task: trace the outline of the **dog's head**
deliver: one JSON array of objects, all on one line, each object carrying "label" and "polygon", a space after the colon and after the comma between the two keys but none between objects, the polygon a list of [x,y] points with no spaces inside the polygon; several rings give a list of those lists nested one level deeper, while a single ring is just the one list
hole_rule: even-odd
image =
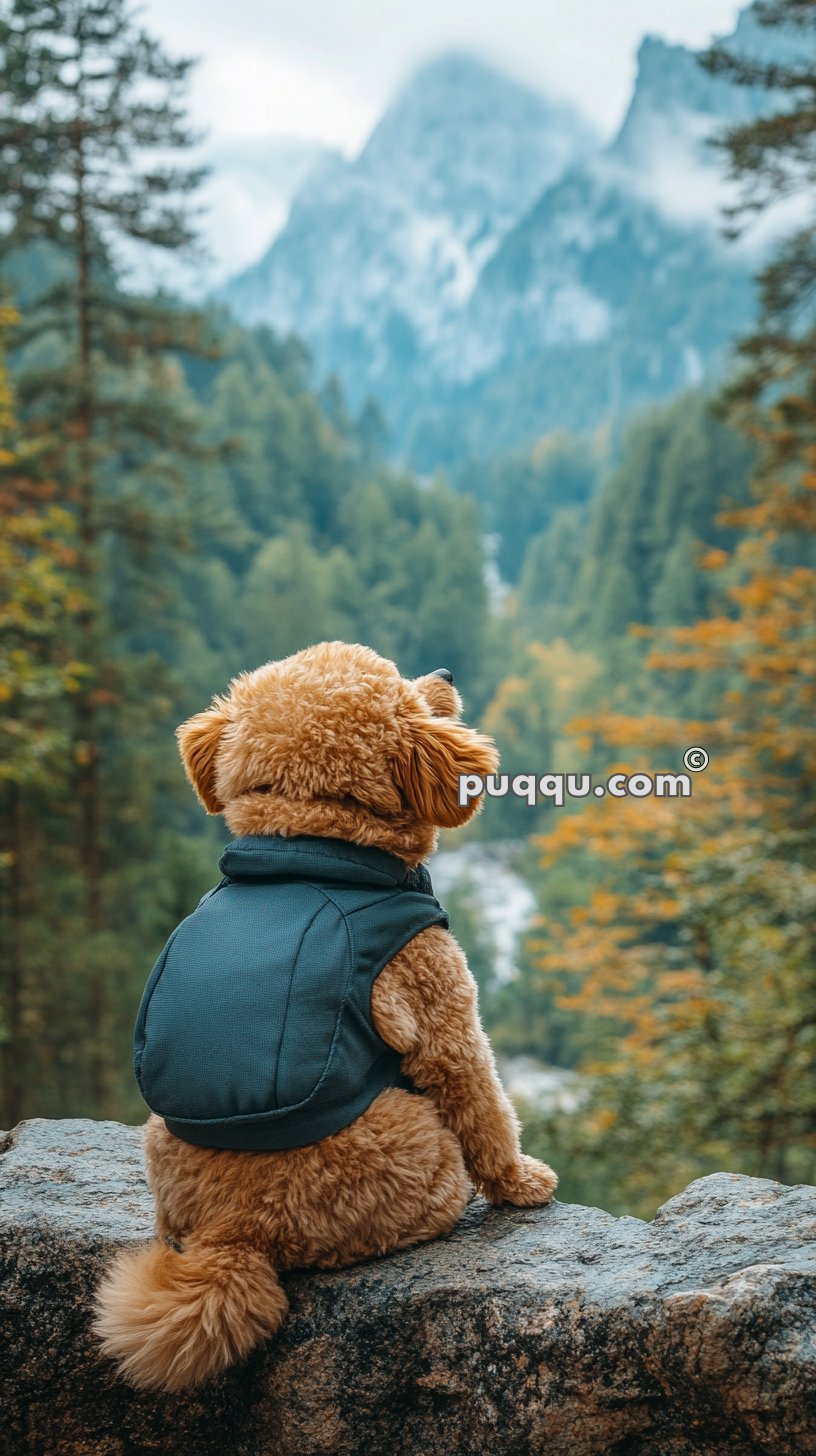
[{"label": "dog's head", "polygon": [[437,829],[459,827],[472,817],[480,800],[459,804],[459,775],[494,773],[499,759],[492,741],[460,723],[461,703],[449,673],[442,669],[411,681],[401,677],[395,665],[364,646],[329,641],[235,678],[228,693],[180,726],[177,734],[187,775],[208,813],[223,813],[233,834],[316,834],[384,847],[412,862],[422,858],[434,847]]}]

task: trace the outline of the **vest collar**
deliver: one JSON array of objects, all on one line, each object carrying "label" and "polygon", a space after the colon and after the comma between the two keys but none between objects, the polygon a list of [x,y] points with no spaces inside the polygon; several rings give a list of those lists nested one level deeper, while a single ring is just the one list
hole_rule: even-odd
[{"label": "vest collar", "polygon": [[423,865],[413,871],[398,857],[378,848],[361,846],[347,841],[311,836],[292,837],[270,834],[245,836],[233,839],[225,848],[219,859],[219,870],[230,880],[244,881],[293,879],[392,887],[429,889],[430,880]]}]

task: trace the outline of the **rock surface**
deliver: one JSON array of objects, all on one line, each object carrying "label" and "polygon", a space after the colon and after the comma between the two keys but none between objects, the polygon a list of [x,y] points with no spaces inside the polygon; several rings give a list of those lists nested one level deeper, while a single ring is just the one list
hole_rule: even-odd
[{"label": "rock surface", "polygon": [[91,1291],[111,1250],[149,1236],[153,1209],[144,1181],[138,1130],[104,1122],[31,1120],[0,1139],[0,1450],[4,1456],[215,1456],[482,1456],[685,1456],[720,1453],[816,1454],[816,1189],[723,1174],[699,1180],[663,1207],[652,1224],[560,1203],[547,1210],[494,1210],[476,1200],[447,1240],[338,1273],[296,1274],[286,1279],[292,1310],[280,1335],[242,1366],[190,1397],[148,1396],[129,1390],[97,1356],[88,1326]]}]

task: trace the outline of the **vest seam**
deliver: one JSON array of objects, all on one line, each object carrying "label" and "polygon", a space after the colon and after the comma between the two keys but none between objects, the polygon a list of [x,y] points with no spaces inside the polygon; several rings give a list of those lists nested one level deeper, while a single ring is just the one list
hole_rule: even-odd
[{"label": "vest seam", "polygon": [[[353,928],[350,922],[350,915],[322,886],[306,881],[313,888],[323,895],[324,900],[332,904],[340,916],[346,933],[349,955],[348,970],[326,1067],[321,1082],[327,1074],[334,1057],[338,1038],[350,997],[350,990],[356,962],[356,945]],[[397,895],[400,891],[396,890],[393,894]]]},{"label": "vest seam", "polygon": [[196,909],[200,908],[205,902],[211,898],[220,890],[230,883],[229,878],[224,875],[219,883],[203,894],[196,907]]},{"label": "vest seam", "polygon": [[[349,998],[349,988],[355,962],[352,955],[344,988],[344,992],[336,1020],[331,1044],[324,1069],[318,1081],[305,1098],[282,1109],[267,1110],[262,1112],[235,1114],[226,1117],[210,1118],[180,1118],[171,1114],[165,1114],[154,1108],[158,1115],[176,1124],[189,1123],[195,1126],[231,1125],[257,1119],[264,1119],[274,1122],[278,1113],[281,1119],[295,1111],[302,1111],[316,1095],[329,1075],[335,1055],[344,1012]],[[325,900],[332,903],[342,918],[350,950],[354,947],[353,935],[345,912],[320,885],[314,885],[308,881],[300,881],[321,894]],[[319,906],[308,925],[311,925],[324,908],[326,904]],[[305,935],[301,939],[298,951],[298,957]]]},{"label": "vest seam", "polygon": [[[197,1127],[228,1125],[264,1120],[274,1124],[279,1113],[281,1120],[290,1113],[303,1111],[319,1090],[331,1069],[344,1010],[348,1001],[348,985],[353,974],[354,961],[352,961],[342,1003],[325,1068],[318,1082],[306,1098],[299,1103],[290,1105],[285,1108],[213,1118],[181,1118],[176,1115],[157,1113],[179,1126],[188,1124]],[[424,931],[440,924],[441,920],[434,920],[417,930],[411,931],[388,954],[372,977],[372,987],[377,978],[394,957],[413,939]],[[372,1022],[373,1029],[386,1050],[399,1054],[396,1048],[391,1047],[383,1039]],[[345,913],[340,911],[345,924],[350,944],[353,944],[353,937]],[[440,916],[447,922],[447,915],[440,905]]]},{"label": "vest seam", "polygon": [[[289,982],[280,1035],[275,1058],[275,1074],[273,1086],[273,1098],[277,1103],[278,1097],[278,1082],[280,1070],[280,1058],[283,1045],[292,993],[293,986],[302,951],[309,931],[319,916],[326,909],[325,898],[324,902],[319,905],[303,929]],[[330,1064],[334,1048],[334,1035],[326,1065]],[[325,1068],[314,1090],[308,1094],[309,1099],[322,1081],[325,1074]],[[339,1023],[345,1001],[341,1006],[338,1018]]]},{"label": "vest seam", "polygon": [[[374,963],[374,968],[370,975],[370,981],[367,1004],[370,1024],[377,1038],[388,1051],[398,1051],[382,1038],[371,1017],[371,997],[376,980],[389,963],[419,934],[442,923],[444,929],[449,929],[449,916],[433,895],[424,897],[432,900],[439,918],[432,919],[418,930],[410,929],[403,940],[398,938],[396,943],[390,946],[383,959]],[[337,1025],[339,1030],[350,996],[350,986],[356,963],[355,944],[352,921],[354,915],[362,913],[369,907],[361,906],[349,911],[343,910],[328,892],[317,886],[312,886],[321,891],[340,913],[347,928],[351,955],[348,978],[344,993]],[[398,888],[383,903],[387,904],[407,892]],[[329,1058],[334,1052],[334,1039]],[[423,893],[409,891],[406,893]]]}]

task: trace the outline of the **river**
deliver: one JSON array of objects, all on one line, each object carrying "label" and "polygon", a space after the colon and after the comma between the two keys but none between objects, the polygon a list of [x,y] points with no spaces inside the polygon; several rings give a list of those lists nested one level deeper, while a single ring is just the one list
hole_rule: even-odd
[{"label": "river", "polygon": [[[443,849],[435,855],[430,865],[435,891],[443,903],[446,894],[456,885],[465,885],[476,900],[495,949],[494,974],[498,982],[509,983],[517,976],[519,946],[535,915],[536,901],[533,892],[515,867],[521,847],[518,841],[494,841],[489,844],[470,842],[453,849]],[[573,1111],[582,1099],[582,1078],[575,1072],[546,1063],[532,1056],[497,1057],[500,1076],[510,1095],[543,1110]]]}]

